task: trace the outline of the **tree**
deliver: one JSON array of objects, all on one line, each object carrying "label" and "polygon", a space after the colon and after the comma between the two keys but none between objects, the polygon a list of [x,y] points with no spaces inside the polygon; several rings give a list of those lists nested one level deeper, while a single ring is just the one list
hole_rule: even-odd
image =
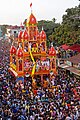
[{"label": "tree", "polygon": [[54,19],[53,17],[52,22],[55,23],[56,21],[55,17]]},{"label": "tree", "polygon": [[49,35],[51,35],[54,31],[54,29],[58,27],[60,24],[59,23],[55,23],[55,19],[56,20],[54,17],[51,21],[47,20],[42,20],[38,21],[38,27],[40,32],[42,30],[42,26],[43,26],[45,33],[46,31],[47,37],[48,39]]},{"label": "tree", "polygon": [[58,45],[65,44],[65,43],[68,44],[73,44],[79,41],[80,41],[79,39],[80,33],[80,7],[79,6],[74,8],[69,8],[66,10],[66,14],[62,16],[63,19],[61,25],[56,28],[55,28],[53,33],[48,37],[51,38],[55,38],[53,39],[56,44]]},{"label": "tree", "polygon": [[6,29],[8,25],[1,25],[1,28],[3,36],[6,34],[7,30]]}]

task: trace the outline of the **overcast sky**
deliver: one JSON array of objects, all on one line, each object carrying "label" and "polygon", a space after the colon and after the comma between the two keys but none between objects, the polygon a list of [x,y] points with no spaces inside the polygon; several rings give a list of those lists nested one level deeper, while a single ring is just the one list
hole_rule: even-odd
[{"label": "overcast sky", "polygon": [[25,19],[29,16],[31,12],[30,4],[32,1],[32,7],[33,13],[37,19],[38,20],[52,20],[52,18],[56,18],[58,20],[55,22],[60,22],[62,21],[62,17],[64,13],[65,15],[65,11],[67,8],[71,8],[79,5],[79,1],[77,0],[0,0],[0,22],[1,26],[2,24],[21,25],[19,24],[25,20],[23,19]]}]

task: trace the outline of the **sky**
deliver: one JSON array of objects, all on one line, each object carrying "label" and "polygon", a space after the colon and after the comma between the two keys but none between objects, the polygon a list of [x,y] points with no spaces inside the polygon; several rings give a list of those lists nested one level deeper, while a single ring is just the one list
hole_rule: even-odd
[{"label": "sky", "polygon": [[20,25],[21,23],[22,22],[29,17],[29,16],[31,12],[30,3],[32,3],[32,11],[35,16],[38,22],[38,20],[52,20],[54,18],[57,20],[55,21],[60,23],[62,22],[62,18],[63,14],[66,14],[65,11],[67,8],[71,8],[79,5],[79,1],[77,0],[0,0],[0,25],[6,24],[11,25]]}]

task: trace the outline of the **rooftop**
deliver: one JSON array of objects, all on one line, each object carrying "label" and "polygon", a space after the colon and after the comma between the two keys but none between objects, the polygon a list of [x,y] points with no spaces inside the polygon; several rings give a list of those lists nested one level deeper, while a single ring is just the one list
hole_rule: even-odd
[{"label": "rooftop", "polygon": [[69,61],[75,64],[76,64],[80,63],[80,52],[79,54],[74,56],[67,59],[67,61]]}]

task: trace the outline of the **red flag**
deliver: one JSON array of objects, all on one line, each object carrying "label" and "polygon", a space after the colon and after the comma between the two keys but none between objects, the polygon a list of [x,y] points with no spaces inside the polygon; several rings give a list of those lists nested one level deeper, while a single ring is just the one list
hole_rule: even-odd
[{"label": "red flag", "polygon": [[32,7],[32,3],[30,3],[30,7]]}]

